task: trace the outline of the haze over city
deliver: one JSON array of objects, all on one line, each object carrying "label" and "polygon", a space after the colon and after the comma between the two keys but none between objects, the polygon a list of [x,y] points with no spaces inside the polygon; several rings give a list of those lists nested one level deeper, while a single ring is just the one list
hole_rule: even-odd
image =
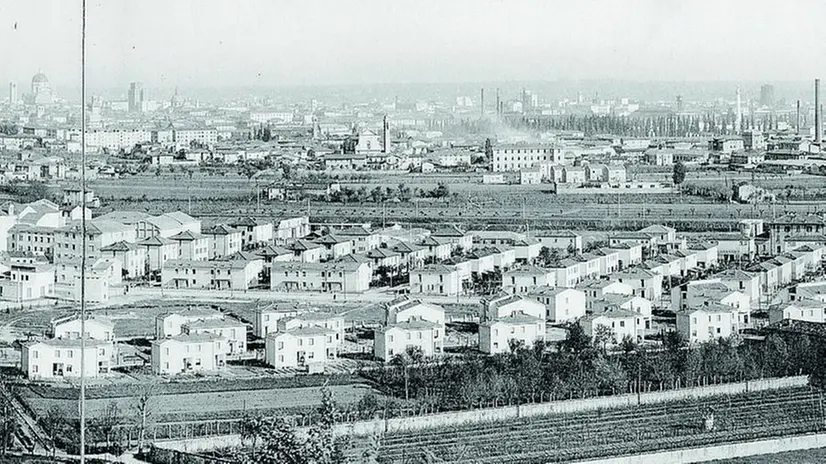
[{"label": "haze over city", "polygon": [[[597,79],[641,81],[806,81],[826,68],[815,59],[823,42],[818,36],[819,18],[826,16],[825,2],[798,0],[786,1],[780,9],[773,1],[727,2],[704,0],[690,2],[643,0],[617,2],[592,0],[572,2],[527,0],[511,1],[430,0],[376,1],[175,1],[152,0],[139,2],[88,2],[88,84],[91,89],[121,88],[130,81],[142,81],[146,87],[173,88],[398,83],[424,83],[538,81]],[[0,72],[0,81],[25,82],[40,69],[60,88],[74,89],[79,81],[80,37],[80,2],[57,0],[0,3],[0,41],[9,50],[26,51],[6,56]]]}]

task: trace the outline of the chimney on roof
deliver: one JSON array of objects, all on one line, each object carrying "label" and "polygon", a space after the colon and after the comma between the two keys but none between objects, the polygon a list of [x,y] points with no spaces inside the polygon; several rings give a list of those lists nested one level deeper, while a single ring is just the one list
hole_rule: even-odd
[{"label": "chimney on roof", "polygon": [[822,123],[820,120],[820,79],[815,79],[815,143],[820,146],[820,140],[823,129]]}]

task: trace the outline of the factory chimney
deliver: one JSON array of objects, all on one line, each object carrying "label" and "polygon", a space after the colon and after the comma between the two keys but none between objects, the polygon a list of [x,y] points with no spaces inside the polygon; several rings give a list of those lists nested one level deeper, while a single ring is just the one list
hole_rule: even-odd
[{"label": "factory chimney", "polygon": [[742,132],[742,119],[741,96],[741,92],[738,86],[736,93],[737,102],[736,100],[737,107],[736,124],[736,133],[739,134]]},{"label": "factory chimney", "polygon": [[382,153],[389,153],[390,151],[389,124],[387,120],[387,115],[385,114],[383,118],[382,137]]},{"label": "factory chimney", "polygon": [[499,116],[501,112],[500,99],[500,90],[498,87],[496,90],[496,112],[497,116]]},{"label": "factory chimney", "polygon": [[485,96],[484,87],[481,88],[480,97],[480,117],[484,119],[485,113]]},{"label": "factory chimney", "polygon": [[801,106],[801,101],[798,99],[796,103],[796,134],[800,136],[801,115],[800,116]]},{"label": "factory chimney", "polygon": [[821,134],[823,131],[823,123],[820,119],[820,79],[815,79],[815,144],[820,145]]}]

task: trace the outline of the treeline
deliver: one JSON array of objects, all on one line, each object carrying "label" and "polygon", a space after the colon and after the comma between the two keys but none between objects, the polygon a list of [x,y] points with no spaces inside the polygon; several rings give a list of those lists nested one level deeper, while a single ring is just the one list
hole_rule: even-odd
[{"label": "treeline", "polygon": [[807,336],[787,336],[771,335],[762,343],[743,343],[737,339],[722,339],[689,348],[678,332],[665,333],[662,349],[639,346],[629,339],[623,340],[617,352],[605,350],[609,334],[599,334],[595,340],[584,334],[578,325],[571,325],[568,336],[555,350],[541,341],[529,349],[516,343],[508,353],[486,356],[475,353],[426,361],[409,354],[398,357],[386,367],[366,373],[385,393],[400,399],[409,399],[412,404],[424,411],[459,410],[495,405],[524,403],[686,387],[707,384],[792,375],[811,374],[819,353],[823,351],[823,341]]},{"label": "treeline", "polygon": [[[698,115],[679,115],[670,113],[658,116],[600,116],[592,115],[544,116],[526,116],[510,121],[514,127],[540,131],[544,130],[577,131],[583,132],[587,136],[598,134],[609,134],[622,137],[676,137],[697,136],[701,134],[722,135],[732,135],[736,126],[736,115],[732,114],[716,115],[712,114]],[[785,116],[770,115],[763,119],[758,120],[754,118],[744,120],[743,126],[765,131],[779,129],[779,122],[788,122]]]},{"label": "treeline", "polygon": [[420,198],[443,199],[451,195],[450,190],[446,183],[440,182],[432,189],[411,188],[402,183],[395,188],[377,186],[370,190],[365,187],[354,188],[345,186],[328,194],[324,195],[322,199],[326,201],[342,203],[366,203],[368,202],[379,203],[390,201],[409,202],[414,198]]}]

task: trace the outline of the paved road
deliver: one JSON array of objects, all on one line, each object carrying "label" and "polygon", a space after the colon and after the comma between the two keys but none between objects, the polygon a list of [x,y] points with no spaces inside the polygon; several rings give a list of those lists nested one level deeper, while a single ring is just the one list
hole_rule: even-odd
[{"label": "paved road", "polygon": [[[112,300],[113,304],[120,304],[150,299],[184,299],[196,301],[233,301],[240,302],[261,300],[266,301],[296,301],[316,303],[342,303],[349,302],[378,303],[392,300],[396,295],[383,291],[373,290],[360,294],[340,294],[305,292],[290,292],[265,290],[233,291],[200,290],[192,289],[161,289],[157,287],[137,287],[130,290],[129,294]],[[430,295],[421,298],[425,301],[436,303],[450,303],[475,304],[479,302],[479,297],[450,297]]]}]

